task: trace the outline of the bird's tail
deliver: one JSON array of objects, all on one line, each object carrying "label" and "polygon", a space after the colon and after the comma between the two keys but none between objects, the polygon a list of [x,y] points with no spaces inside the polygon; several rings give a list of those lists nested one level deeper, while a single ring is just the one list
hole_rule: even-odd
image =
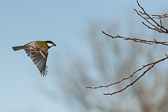
[{"label": "bird's tail", "polygon": [[25,49],[25,46],[15,46],[11,48],[15,51],[23,49]]}]

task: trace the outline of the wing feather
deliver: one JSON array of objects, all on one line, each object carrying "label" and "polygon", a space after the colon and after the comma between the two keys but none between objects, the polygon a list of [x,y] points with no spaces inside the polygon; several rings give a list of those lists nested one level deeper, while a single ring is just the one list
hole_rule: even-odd
[{"label": "wing feather", "polygon": [[40,49],[36,46],[31,46],[30,49],[26,50],[25,50],[28,56],[30,56],[30,57],[34,63],[37,67],[41,74],[43,76],[47,75],[47,71],[48,73],[46,63],[47,61],[48,51],[44,51]]}]

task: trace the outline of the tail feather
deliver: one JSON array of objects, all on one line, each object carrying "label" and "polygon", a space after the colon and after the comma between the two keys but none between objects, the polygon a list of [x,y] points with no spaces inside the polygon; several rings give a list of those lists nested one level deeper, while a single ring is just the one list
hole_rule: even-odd
[{"label": "tail feather", "polygon": [[11,48],[15,51],[23,49],[25,49],[25,46],[15,46]]}]

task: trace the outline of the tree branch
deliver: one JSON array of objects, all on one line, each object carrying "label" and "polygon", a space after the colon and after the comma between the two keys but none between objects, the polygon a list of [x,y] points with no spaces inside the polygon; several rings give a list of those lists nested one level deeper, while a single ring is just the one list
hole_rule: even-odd
[{"label": "tree branch", "polygon": [[151,69],[157,64],[167,59],[168,59],[168,55],[166,53],[166,57],[151,63],[145,65],[141,65],[143,66],[132,73],[132,74],[127,77],[123,78],[120,80],[113,83],[107,84],[109,85],[104,85],[92,87],[90,86],[85,88],[96,89],[106,87],[106,88],[113,85],[118,84],[124,81],[129,79],[134,76],[137,72],[139,72],[144,69],[147,68],[141,75],[132,82],[124,87],[124,88],[121,89],[112,93],[102,93],[105,95],[113,95],[117,93],[121,92],[125,90],[129,87],[133,85],[135,84],[133,83],[135,83],[143,76]]},{"label": "tree branch", "polygon": [[[168,18],[168,13],[166,13],[161,15],[151,14],[147,14],[150,16],[154,19],[159,19]],[[144,15],[143,12],[142,14]],[[149,19],[148,17],[147,19]]]},{"label": "tree branch", "polygon": [[[148,28],[156,31],[160,33],[164,33],[168,34],[168,29],[163,26],[161,20],[163,18],[167,18],[168,17],[168,13],[166,13],[162,15],[154,15],[146,13],[146,12],[143,7],[142,7],[138,1],[138,0],[137,1],[137,3],[140,8],[142,11],[138,11],[135,9],[134,9],[138,15],[146,21],[149,25],[148,25],[143,22],[141,23],[143,24]],[[159,23],[154,19],[160,19],[160,23]],[[152,26],[149,26],[150,25]]]},{"label": "tree branch", "polygon": [[155,39],[153,41],[145,40],[137,38],[124,37],[119,35],[113,36],[103,31],[102,32],[102,33],[109,37],[114,38],[121,38],[125,40],[131,40],[135,42],[147,44],[151,45],[154,44],[159,44],[163,45],[168,46],[168,42],[164,42],[166,41],[162,42],[158,41]]},{"label": "tree branch", "polygon": [[[113,95],[117,93],[119,93],[125,90],[136,83],[139,79],[140,79],[150,70],[157,64],[168,59],[168,55],[166,54],[165,53],[166,57],[151,63],[144,65],[142,65],[142,67],[136,70],[131,74],[127,77],[125,77],[118,81],[105,85],[95,86],[96,87],[89,86],[85,88],[95,89],[102,88],[106,87],[106,88],[111,86],[114,85],[119,84],[126,80],[130,79],[132,77],[137,73],[143,70],[144,70],[143,73],[132,82],[127,85],[123,88],[119,90],[112,93],[102,93],[105,95]],[[148,28],[158,32],[168,34],[168,29],[163,26],[161,18],[166,18],[168,17],[168,13],[166,13],[162,15],[158,15],[150,14],[146,13],[146,12],[143,7],[139,4],[138,0],[137,1],[137,3],[141,10],[142,11],[136,11],[138,10],[134,9],[139,16],[144,19],[147,23],[143,22],[141,23],[144,25]],[[159,44],[163,45],[168,46],[168,42],[164,41],[164,42],[157,41],[155,38],[153,41],[140,39],[139,38],[135,38],[125,37],[118,35],[114,36],[107,33],[103,31],[102,32],[103,34],[109,37],[114,38],[121,38],[125,40],[130,40],[135,42],[147,44],[151,45],[155,44]],[[159,22],[154,19],[159,19]]]}]

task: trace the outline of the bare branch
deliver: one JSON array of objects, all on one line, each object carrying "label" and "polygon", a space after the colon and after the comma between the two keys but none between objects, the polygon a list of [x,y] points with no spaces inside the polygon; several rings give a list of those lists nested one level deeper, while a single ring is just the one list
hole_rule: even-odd
[{"label": "bare branch", "polygon": [[129,87],[131,86],[136,82],[143,76],[152,68],[154,67],[154,64],[152,65],[149,67],[147,67],[149,68],[142,73],[144,74],[142,74],[136,79],[131,83],[126,86],[122,89],[119,90],[112,93],[102,93],[105,95],[113,95],[117,93],[121,92],[125,90]]},{"label": "bare branch", "polygon": [[[143,7],[142,7],[138,1],[138,0],[137,1],[137,3],[140,8],[142,11],[138,11],[135,9],[134,9],[138,15],[146,21],[149,25],[148,25],[143,22],[142,23],[148,28],[156,31],[160,33],[164,33],[168,34],[168,29],[163,26],[161,20],[163,18],[167,18],[168,17],[168,13],[166,13],[162,15],[154,15],[146,13],[146,12]],[[160,23],[155,20],[156,19],[160,19]],[[152,26],[149,26],[150,25]]]},{"label": "bare branch", "polygon": [[145,40],[137,38],[124,37],[119,35],[115,36],[113,36],[103,31],[102,32],[102,33],[109,37],[114,38],[121,38],[125,40],[129,40],[140,43],[149,44],[150,45],[155,44],[159,44],[163,45],[168,46],[168,42],[163,41],[165,42],[156,41],[158,40],[154,39],[154,41]]},{"label": "bare branch", "polygon": [[[159,19],[168,18],[168,13],[166,13],[161,15],[151,14],[147,14],[150,16],[154,19]],[[142,14],[144,15],[143,12]],[[149,19],[148,17],[147,19]]]},{"label": "bare branch", "polygon": [[[106,88],[111,86],[114,85],[119,84],[126,80],[130,79],[132,77],[137,73],[143,70],[143,73],[132,82],[127,85],[123,88],[119,90],[112,93],[102,93],[105,95],[113,95],[117,93],[119,93],[125,90],[136,83],[139,79],[140,79],[150,70],[157,64],[167,59],[168,59],[168,55],[166,53],[166,57],[151,63],[144,65],[142,65],[142,67],[136,70],[131,74],[127,77],[125,77],[120,80],[106,85],[102,85],[93,87],[91,86],[85,88],[95,89],[102,88],[106,87]],[[166,18],[168,17],[168,13],[166,13],[162,15],[153,15],[146,13],[146,12],[143,7],[139,4],[138,0],[137,1],[137,3],[140,8],[143,11],[138,11],[135,9],[134,9],[138,15],[146,21],[146,23],[144,22],[141,23],[147,27],[147,28],[151,29],[160,33],[163,33],[168,34],[168,29],[165,28],[162,23],[162,18]],[[164,42],[157,41],[155,38],[153,41],[140,39],[139,38],[125,37],[118,35],[114,36],[107,33],[103,31],[102,32],[103,34],[109,37],[114,38],[121,38],[125,40],[130,40],[135,42],[147,44],[151,45],[155,44],[159,44],[163,45],[168,46],[168,42],[164,41]],[[159,22],[158,20],[156,21],[155,19],[159,19]]]},{"label": "bare branch", "polygon": [[151,69],[157,64],[167,59],[168,59],[168,55],[166,53],[166,57],[151,63],[145,65],[141,65],[143,66],[132,73],[132,74],[127,77],[124,78],[120,80],[113,83],[111,83],[107,85],[103,85],[95,87],[87,87],[85,88],[95,89],[100,88],[107,87],[123,82],[125,80],[130,79],[132,77],[138,72],[142,70],[147,67],[148,67],[142,74],[131,83],[127,85],[123,88],[119,90],[112,93],[102,93],[105,95],[113,95],[117,93],[121,92],[125,90],[129,87],[133,85],[135,83],[143,76]]}]

